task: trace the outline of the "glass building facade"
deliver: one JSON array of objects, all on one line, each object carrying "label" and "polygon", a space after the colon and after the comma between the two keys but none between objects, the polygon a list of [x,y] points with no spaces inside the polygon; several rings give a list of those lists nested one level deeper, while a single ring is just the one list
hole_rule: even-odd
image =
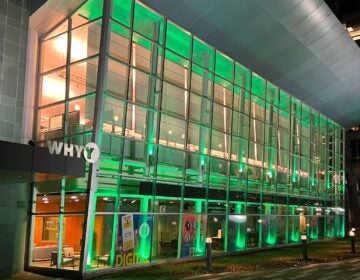
[{"label": "glass building facade", "polygon": [[36,143],[41,146],[47,146],[47,140],[57,140],[69,144],[84,145],[89,142],[97,143],[101,151],[100,160],[93,164],[87,163],[87,174],[85,178],[38,183],[34,187],[28,263],[32,267],[60,268],[84,272],[156,262],[161,260],[205,255],[205,237],[213,237],[213,252],[217,254],[300,243],[300,235],[305,232],[310,240],[344,237],[344,129],[334,122],[278,87],[139,2],[131,0],[89,0],[41,40],[38,65],[37,107],[35,119]]}]

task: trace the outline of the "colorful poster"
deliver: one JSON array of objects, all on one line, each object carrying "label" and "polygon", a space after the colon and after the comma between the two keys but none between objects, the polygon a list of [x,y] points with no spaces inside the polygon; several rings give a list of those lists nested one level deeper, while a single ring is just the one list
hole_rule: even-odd
[{"label": "colorful poster", "polygon": [[134,248],[135,247],[134,236],[134,235],[133,215],[129,214],[121,217],[122,231],[123,251],[125,252],[130,250]]},{"label": "colorful poster", "polygon": [[128,266],[141,263],[145,263],[149,262],[151,253],[151,243],[153,223],[153,216],[148,214],[128,214],[119,216],[118,224],[117,243],[116,252],[115,265],[119,267],[122,266]]},{"label": "colorful poster", "polygon": [[182,232],[182,238],[181,255],[182,257],[191,256],[196,256],[203,255],[204,248],[205,242],[205,234],[204,230],[206,229],[206,215],[199,215],[188,213],[183,215]]}]

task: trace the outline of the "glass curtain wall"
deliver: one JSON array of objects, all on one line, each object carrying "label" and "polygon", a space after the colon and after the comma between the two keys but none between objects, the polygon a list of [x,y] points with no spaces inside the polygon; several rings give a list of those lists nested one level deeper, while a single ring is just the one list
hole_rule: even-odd
[{"label": "glass curtain wall", "polygon": [[[56,252],[71,246],[77,256],[83,251],[79,244],[86,244],[87,255],[69,265],[58,255],[56,264],[31,258],[30,264],[61,268],[79,269],[79,261],[83,261],[86,270],[121,267],[173,258],[182,258],[205,255],[205,237],[212,237],[214,254],[299,243],[301,233],[307,233],[310,240],[344,237],[344,129],[315,110],[149,8],[140,2],[131,0],[109,0],[112,13],[107,17],[101,0],[89,0],[67,20],[42,39],[39,66],[37,125],[37,145],[47,146],[46,140],[56,140],[81,145],[91,141],[95,132],[102,154],[95,170],[96,180],[89,187],[91,169],[87,169],[90,177],[74,180],[63,180],[54,187],[35,185],[31,251],[35,254],[37,249],[43,250],[50,242]],[[72,226],[80,232],[69,240],[67,230]],[[107,43],[99,42],[106,23],[108,35]],[[86,189],[95,189],[86,209]],[[89,221],[84,232],[84,214]],[[103,83],[103,89],[96,86],[99,81]],[[104,50],[105,58],[100,55]]]}]

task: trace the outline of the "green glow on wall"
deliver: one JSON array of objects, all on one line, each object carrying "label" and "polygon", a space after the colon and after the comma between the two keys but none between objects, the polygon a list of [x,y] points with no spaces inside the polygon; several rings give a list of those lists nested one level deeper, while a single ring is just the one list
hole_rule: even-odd
[{"label": "green glow on wall", "polygon": [[[143,234],[139,233],[139,249],[138,254],[139,252],[140,259],[146,262],[150,259],[151,249],[151,243],[150,238],[149,240],[145,234]],[[148,208],[149,200],[150,198],[146,196],[140,196],[140,212],[143,213],[148,213]],[[141,214],[139,218],[140,220],[140,225],[147,222],[147,214]]]},{"label": "green glow on wall", "polygon": [[[89,239],[90,241],[88,247],[88,254],[86,260],[86,264],[87,268],[91,268],[91,262],[94,257],[95,259],[95,256],[92,256],[93,239],[94,233],[95,215],[96,214],[92,214],[91,217],[90,228],[88,229],[89,235]],[[95,213],[96,205],[96,196],[94,196],[94,201],[89,210],[91,213]]]},{"label": "green glow on wall", "polygon": [[236,63],[235,68],[235,78],[234,82],[241,87],[249,91],[250,91],[251,78],[251,74],[250,70],[240,64]]},{"label": "green glow on wall", "polygon": [[265,98],[265,80],[257,74],[253,73],[252,77],[251,92],[256,95],[262,98]]},{"label": "green glow on wall", "polygon": [[339,237],[345,237],[345,220],[344,216],[342,216],[338,218],[341,219],[341,220],[339,228]]},{"label": "green glow on wall", "polygon": [[159,41],[162,45],[163,41],[164,22],[164,18],[158,14],[146,8],[142,3],[137,2],[135,3],[134,24],[134,30],[153,40],[154,38],[154,30],[148,26],[154,26],[154,23],[159,23]]},{"label": "green glow on wall", "polygon": [[[310,237],[312,240],[316,240],[319,239],[319,218],[315,217],[311,219],[316,219],[316,223],[314,223],[314,224],[310,229]],[[312,209],[313,211],[311,212],[315,213],[315,209],[313,207]]]},{"label": "green glow on wall", "polygon": [[233,69],[234,65],[233,61],[224,55],[217,51],[216,53],[215,68],[215,73],[220,76],[228,80],[228,81],[232,81],[233,79]]},{"label": "green glow on wall", "polygon": [[[242,224],[243,223],[239,222],[237,224],[236,222],[235,242],[235,246],[236,250],[238,250],[245,249],[246,245],[246,236],[245,231],[242,231]],[[244,208],[245,208],[245,203],[236,203],[235,206],[235,214],[241,214],[241,209]],[[244,226],[246,226],[246,221],[245,219]]]},{"label": "green glow on wall", "polygon": [[204,255],[205,247],[204,248],[204,243],[201,239],[202,235],[202,225],[202,219],[201,215],[202,209],[202,200],[195,200],[195,212],[200,214],[197,215],[196,227],[196,231],[195,250],[195,254],[196,256],[200,256]]},{"label": "green glow on wall", "polygon": [[296,156],[292,156],[292,173],[291,171],[292,177],[292,182],[295,183],[298,181],[297,175],[296,172],[297,166],[296,161],[297,157]]},{"label": "green glow on wall", "polygon": [[296,210],[296,206],[290,206],[290,214],[293,215],[292,218],[291,227],[290,240],[293,242],[299,242],[300,240],[299,220],[299,216],[295,215]]},{"label": "green glow on wall", "polygon": [[88,0],[78,11],[76,14],[79,14],[90,21],[91,21],[102,16],[103,6],[103,1],[101,0]]},{"label": "green glow on wall", "polygon": [[181,55],[186,58],[189,58],[190,54],[191,38],[190,34],[177,26],[171,22],[168,22],[167,26],[166,39],[166,46],[173,51]]},{"label": "green glow on wall", "polygon": [[130,24],[131,7],[132,1],[133,0],[114,0],[113,3],[113,7],[112,18],[113,18],[118,21],[127,26],[131,25]]},{"label": "green glow on wall", "polygon": [[313,227],[312,229],[311,227],[310,238],[313,240],[317,240],[319,236],[319,231],[318,227]]},{"label": "green glow on wall", "polygon": [[277,236],[276,227],[276,222],[272,220],[271,211],[272,207],[276,206],[273,204],[265,204],[265,214],[267,215],[268,221],[268,229],[266,237],[266,243],[269,245],[275,245],[276,243]]}]

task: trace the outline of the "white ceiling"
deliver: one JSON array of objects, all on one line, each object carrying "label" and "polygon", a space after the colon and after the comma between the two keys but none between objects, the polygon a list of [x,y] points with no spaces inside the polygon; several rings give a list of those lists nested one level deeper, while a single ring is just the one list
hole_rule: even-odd
[{"label": "white ceiling", "polygon": [[223,52],[264,77],[347,128],[360,124],[360,49],[349,36],[341,24],[323,0],[142,0],[142,1]]}]

